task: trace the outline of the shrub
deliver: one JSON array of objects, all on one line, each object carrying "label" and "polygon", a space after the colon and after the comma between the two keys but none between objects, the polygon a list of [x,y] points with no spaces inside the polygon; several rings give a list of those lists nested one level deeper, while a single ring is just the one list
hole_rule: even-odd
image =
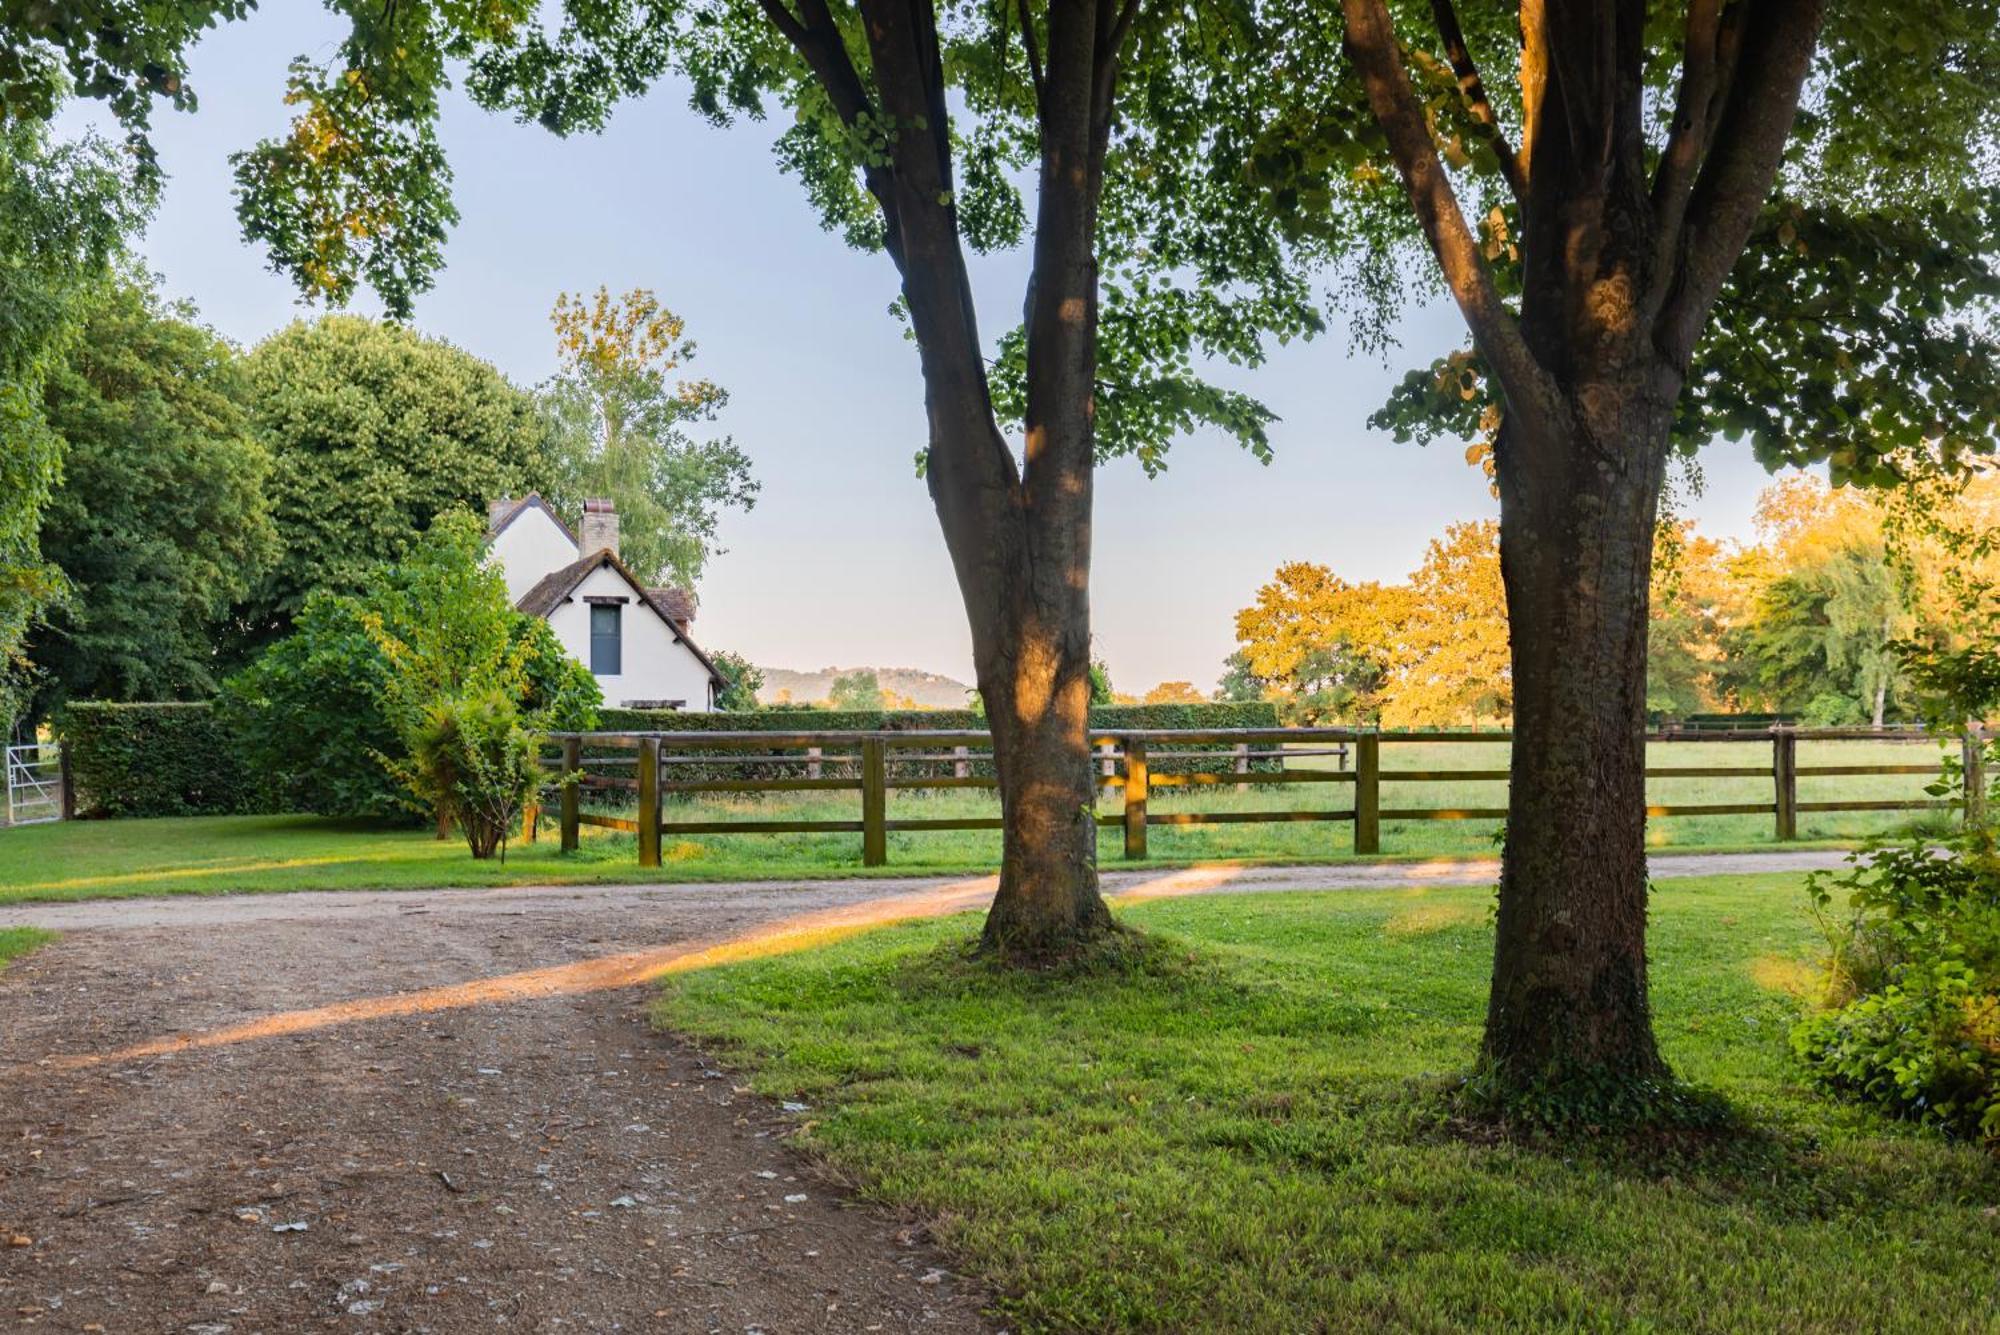
[{"label": "shrub", "polygon": [[[1990,834],[1976,831],[1948,842],[1942,852],[1921,838],[1869,847],[1839,876],[1816,875],[1809,886],[1830,945],[1825,1001],[1831,1008],[1805,1018],[1793,1031],[1793,1047],[1821,1081],[1909,1118],[1938,1125],[1950,1133],[2000,1142],[2000,864]],[[1846,890],[1846,913],[1834,910],[1835,888]]]},{"label": "shrub", "polygon": [[[513,611],[498,573],[483,566],[483,531],[470,516],[446,516],[403,562],[377,570],[371,594],[356,598],[316,592],[307,602],[290,635],[274,644],[225,685],[224,710],[247,758],[271,777],[272,788],[286,809],[341,815],[380,816],[409,811],[407,786],[392,776],[382,760],[406,760],[410,738],[429,704],[493,682],[475,678],[504,659],[517,676],[522,716],[543,727],[569,729],[592,726],[601,697],[594,676],[567,654],[546,622]],[[390,646],[400,646],[408,669],[426,677],[420,688],[397,681]],[[392,706],[392,694],[408,703],[400,712]]]},{"label": "shrub", "polygon": [[255,767],[246,764],[231,727],[208,703],[135,703],[71,702],[58,713],[54,726],[65,752],[79,811],[93,816],[132,817],[234,814],[275,809],[271,792],[261,784]]},{"label": "shrub", "polygon": [[434,804],[454,814],[474,859],[490,859],[503,845],[540,777],[533,738],[523,726],[520,709],[511,693],[497,687],[434,701],[423,710],[423,717],[410,736],[411,757],[390,767],[412,790],[429,794]]}]

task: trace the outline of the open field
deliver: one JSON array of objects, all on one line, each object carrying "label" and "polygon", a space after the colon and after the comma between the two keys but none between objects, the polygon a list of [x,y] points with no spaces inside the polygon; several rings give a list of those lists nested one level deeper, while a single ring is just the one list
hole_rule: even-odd
[{"label": "open field", "polygon": [[[659,870],[638,868],[633,837],[587,827],[579,853],[563,858],[545,814],[541,840],[511,846],[506,862],[475,863],[459,840],[437,841],[426,831],[309,817],[211,817],[49,824],[0,831],[0,902],[187,893],[829,877],[863,874],[858,834],[668,836]],[[1153,827],[1148,866],[1225,858],[1328,862],[1352,857],[1351,822]],[[1488,808],[1505,802],[1504,782],[1397,782],[1395,770],[1495,769],[1504,766],[1504,747],[1473,743],[1421,743],[1384,746],[1384,807]],[[1245,789],[1155,790],[1152,811],[1352,810],[1351,784],[1293,784]],[[856,792],[709,797],[668,802],[667,820],[852,819],[860,802]],[[993,831],[891,832],[888,871],[914,874],[990,870],[997,862],[999,835]],[[1382,850],[1389,858],[1490,855],[1496,848],[1498,820],[1383,821]],[[1651,840],[1662,848],[1755,848],[1775,846],[1770,815],[1678,817],[1653,821]],[[1801,765],[1928,764],[1940,753],[1935,744],[1838,741],[1801,743]],[[1801,843],[1847,840],[1921,821],[1946,822],[1949,813],[1801,812]],[[1800,780],[1802,801],[1921,799],[1922,776],[1807,776]],[[1680,804],[1769,802],[1771,782],[1755,778],[1674,778],[1655,781],[1654,801]],[[889,817],[997,816],[997,801],[988,791],[893,792]],[[1769,763],[1769,746],[1758,743],[1655,744],[1651,763],[1661,766],[1748,766]],[[1100,858],[1107,867],[1123,863],[1120,833],[1100,831]],[[1118,811],[1119,795],[1108,791],[1099,810]]]},{"label": "open field", "polygon": [[1664,883],[1654,900],[1654,993],[1663,1048],[1680,1073],[1724,1093],[1765,1134],[1720,1146],[1568,1147],[1560,1154],[1461,1133],[1442,1113],[1445,1081],[1466,1066],[1477,1040],[1490,956],[1489,890],[1445,889],[1168,899],[1125,906],[1120,917],[1157,938],[1124,969],[1083,976],[999,976],[963,958],[975,922],[965,917],[887,929],[818,950],[683,975],[671,982],[658,1022],[701,1038],[765,1094],[810,1103],[798,1140],[873,1198],[921,1213],[964,1271],[996,1287],[1019,1328],[1049,1330],[1548,1329],[1993,1329],[2000,1309],[1991,1277],[2000,1263],[2000,1168],[1991,1157],[1821,1097],[1804,1085],[1786,1047],[1817,941],[1795,875]]}]

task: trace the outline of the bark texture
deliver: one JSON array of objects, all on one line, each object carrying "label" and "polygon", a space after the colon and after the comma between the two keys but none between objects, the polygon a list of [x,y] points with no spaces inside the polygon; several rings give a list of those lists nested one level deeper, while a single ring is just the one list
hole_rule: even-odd
[{"label": "bark texture", "polygon": [[865,169],[866,184],[883,211],[887,249],[898,267],[923,370],[928,424],[927,479],[971,628],[977,680],[992,729],[1004,825],[1002,878],[983,936],[989,948],[1029,962],[1063,955],[1111,927],[1110,915],[1098,892],[1088,723],[1090,630],[1089,587],[1097,329],[1096,220],[1121,49],[1137,13],[1137,0],[1053,0],[1039,26],[1025,4],[1020,28],[1041,128],[1040,193],[1026,315],[1028,404],[1023,457],[1017,462],[996,422],[954,206],[950,125],[933,0],[859,0],[871,78],[864,80],[824,0],[759,0],[767,16],[796,49],[847,123],[895,126],[886,159]]},{"label": "bark texture", "polygon": [[1517,309],[1504,301],[1458,202],[1407,74],[1384,0],[1344,0],[1348,45],[1425,234],[1504,404],[1494,461],[1502,505],[1501,557],[1512,635],[1515,735],[1492,984],[1482,1057],[1500,1092],[1650,1080],[1666,1075],[1651,1029],[1646,960],[1644,692],[1652,547],[1676,403],[1701,329],[1774,181],[1818,34],[1822,0],[1690,0],[1685,17],[1680,88],[1668,137],[1654,154],[1646,142],[1647,7],[1636,0],[1522,0],[1519,149],[1506,143],[1449,0],[1432,0],[1436,34],[1474,117],[1501,133],[1499,160],[1521,215],[1522,285]]}]

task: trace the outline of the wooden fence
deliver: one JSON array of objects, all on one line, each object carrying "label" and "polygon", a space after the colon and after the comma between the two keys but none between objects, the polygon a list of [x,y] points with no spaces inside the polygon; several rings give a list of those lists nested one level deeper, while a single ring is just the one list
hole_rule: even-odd
[{"label": "wooden fence", "polygon": [[[972,761],[990,757],[990,736],[983,731],[599,732],[552,734],[560,750],[559,823],[563,850],[574,850],[584,825],[635,833],[640,866],[659,866],[662,835],[818,833],[860,834],[864,866],[885,866],[890,832],[998,830],[999,817],[890,818],[887,799],[894,790],[994,789],[994,778],[973,773]],[[1150,826],[1286,822],[1352,822],[1354,854],[1380,853],[1382,822],[1503,819],[1505,807],[1383,807],[1383,783],[1506,781],[1507,769],[1383,769],[1384,746],[1407,743],[1511,744],[1511,733],[1289,728],[1285,729],[1145,730],[1091,734],[1100,755],[1099,787],[1123,791],[1121,811],[1096,815],[1099,826],[1122,827],[1125,858],[1144,859]],[[1800,780],[1814,777],[1941,774],[1939,764],[1801,765],[1798,743],[1816,740],[1935,742],[1920,730],[1774,728],[1753,731],[1650,734],[1647,741],[1692,744],[1762,742],[1772,748],[1769,764],[1648,767],[1647,779],[1765,778],[1773,784],[1770,802],[1648,805],[1649,818],[1769,814],[1778,840],[1796,839],[1800,813],[1952,809],[1958,801],[1924,799],[1800,801]],[[851,791],[861,794],[858,819],[668,820],[664,799],[677,794],[732,794]],[[1148,809],[1154,791],[1246,784],[1351,786],[1352,805],[1331,809],[1167,812]],[[671,777],[677,764],[698,764],[704,772],[726,759],[799,770],[793,777],[680,780]],[[636,798],[636,819],[583,811],[585,792],[619,792]],[[1969,737],[1962,752],[1975,818],[1984,792],[1981,748]],[[1251,763],[1310,756],[1336,755],[1339,768],[1259,768]],[[528,812],[525,836],[534,840],[539,812]],[[1155,760],[1180,764],[1180,770],[1153,771]],[[853,772],[829,778],[825,767],[850,768]],[[633,776],[603,772],[630,766]]]}]

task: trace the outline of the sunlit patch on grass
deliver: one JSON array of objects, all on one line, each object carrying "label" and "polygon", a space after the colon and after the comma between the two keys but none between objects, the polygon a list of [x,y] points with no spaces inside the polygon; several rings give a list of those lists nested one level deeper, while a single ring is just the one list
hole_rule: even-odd
[{"label": "sunlit patch on grass", "polygon": [[679,863],[684,863],[699,860],[707,856],[707,849],[702,845],[688,840],[680,840],[662,848],[662,857],[664,861]]},{"label": "sunlit patch on grass", "polygon": [[1762,988],[1804,1000],[1811,1000],[1819,996],[1823,983],[1822,971],[1806,961],[1765,954],[1750,961],[1748,967],[1751,978]]},{"label": "sunlit patch on grass", "polygon": [[1458,926],[1476,925],[1483,920],[1482,912],[1477,907],[1461,904],[1431,904],[1405,910],[1394,915],[1384,922],[1382,927],[1383,935],[1391,937],[1410,937],[1427,935]]}]

